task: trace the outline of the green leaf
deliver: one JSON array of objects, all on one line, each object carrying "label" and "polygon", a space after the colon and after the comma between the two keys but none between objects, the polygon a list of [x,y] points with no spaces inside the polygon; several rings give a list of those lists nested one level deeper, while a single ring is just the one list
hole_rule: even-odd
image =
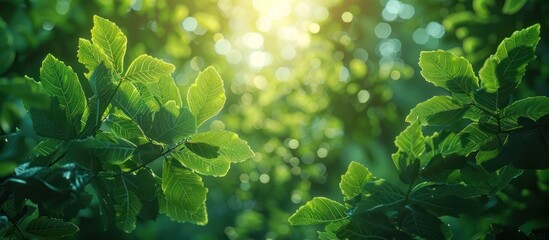
[{"label": "green leaf", "polygon": [[93,149],[95,154],[100,157],[103,162],[107,162],[111,164],[120,164],[128,160],[132,157],[137,146],[132,143],[120,138],[113,138],[103,137],[103,135],[98,135],[97,137],[86,140],[85,148]]},{"label": "green leaf", "polygon": [[40,216],[33,219],[29,222],[25,229],[26,232],[42,237],[58,238],[71,235],[79,231],[79,228],[75,224],[68,222],[64,222],[63,220],[59,219],[44,217]]},{"label": "green leaf", "polygon": [[251,149],[248,145],[246,141],[240,139],[237,134],[232,132],[223,130],[217,131],[212,131],[201,133],[196,133],[192,138],[192,142],[200,142],[212,145],[213,146],[219,147],[219,155],[226,157],[230,161],[234,163],[238,163],[255,156],[254,152]]},{"label": "green leaf", "polygon": [[148,129],[151,127],[152,119],[152,115],[151,111],[148,107],[139,91],[137,89],[131,82],[123,81],[120,85],[118,89],[112,99],[112,104],[117,107],[128,116],[137,123],[142,130]]},{"label": "green leaf", "polygon": [[89,100],[88,109],[88,118],[86,122],[85,126],[81,134],[80,133],[80,138],[84,138],[95,133],[100,127],[102,122],[102,118],[105,111],[110,103],[111,98],[116,90],[112,80],[112,72],[106,68],[104,64],[99,64],[91,76],[89,81],[91,87],[94,94]]},{"label": "green leaf", "polygon": [[418,175],[421,163],[419,159],[417,158],[410,157],[407,153],[398,151],[398,152],[391,155],[393,162],[395,166],[399,172],[399,176],[400,180],[407,184],[411,184]]},{"label": "green leaf", "polygon": [[152,83],[157,82],[162,77],[170,74],[175,71],[175,66],[158,59],[145,54],[139,56],[132,62],[127,71],[124,77],[124,80],[129,81],[135,81],[147,83]]},{"label": "green leaf", "polygon": [[12,64],[14,60],[16,55],[15,50],[14,39],[12,34],[4,20],[0,17],[0,59],[3,59],[0,62],[0,75],[4,73]]},{"label": "green leaf", "polygon": [[345,174],[341,176],[341,181],[339,185],[341,190],[343,194],[346,198],[351,199],[362,193],[362,189],[366,183],[374,180],[374,177],[366,167],[354,161],[350,163],[350,164]]},{"label": "green leaf", "polygon": [[344,226],[350,222],[347,220],[341,220],[343,221],[338,221],[329,223],[325,228],[325,231],[321,232],[322,231],[318,231],[318,238],[321,240],[337,240],[339,239],[336,234],[337,231]]},{"label": "green leaf", "polygon": [[350,216],[347,215],[345,206],[337,202],[327,198],[321,197],[316,197],[302,206],[288,219],[291,225],[309,225],[323,223],[327,223],[346,219]]},{"label": "green leaf", "polygon": [[138,198],[142,201],[150,201],[154,200],[157,196],[156,194],[158,189],[156,183],[155,176],[151,169],[145,168],[133,173],[127,174],[122,175],[122,178],[125,178],[125,182],[128,188],[131,192],[135,193]]},{"label": "green leaf", "polygon": [[116,223],[117,227],[127,233],[131,233],[135,229],[136,225],[136,218],[140,211],[142,206],[142,202],[139,199],[135,193],[129,190],[127,180],[123,177],[115,178],[115,186],[114,190],[115,206]]},{"label": "green leaf", "polygon": [[361,198],[359,203],[356,205],[355,212],[358,213],[369,212],[378,210],[383,209],[395,209],[400,206],[404,203],[405,197],[403,193],[397,188],[389,182],[383,179],[379,179],[374,181],[368,182],[364,185],[362,198]]},{"label": "green leaf", "polygon": [[188,149],[182,149],[184,150],[176,151],[172,152],[172,156],[179,161],[186,167],[195,171],[200,174],[204,175],[217,176],[225,176],[230,168],[230,161],[225,157],[221,156],[214,158],[209,159],[194,153]]},{"label": "green leaf", "polygon": [[80,121],[86,107],[86,98],[83,91],[77,76],[72,69],[54,57],[49,53],[42,64],[40,71],[40,77],[42,85],[45,91],[51,95],[56,97],[59,102],[61,108],[66,113],[66,121],[70,124],[64,127],[71,128],[78,132],[80,131]]},{"label": "green leaf", "polygon": [[55,98],[51,98],[49,109],[39,109],[31,108],[29,112],[33,123],[33,129],[39,136],[58,139],[63,140],[70,140],[75,138],[77,134],[76,129],[67,127],[71,125],[67,121],[65,111],[60,108],[59,101]]},{"label": "green leaf", "polygon": [[463,129],[458,135],[462,141],[464,147],[461,153],[467,155],[472,152],[479,150],[482,146],[489,146],[498,141],[497,135],[488,131],[484,129],[477,123],[472,123]]},{"label": "green leaf", "polygon": [[157,141],[169,144],[173,144],[178,143],[196,132],[196,120],[194,115],[190,112],[188,108],[179,108],[174,101],[170,101],[162,106],[159,111],[155,113],[151,128],[146,133],[147,136]]},{"label": "green leaf", "polygon": [[51,139],[51,138],[40,142],[29,152],[28,156],[33,157],[43,156],[47,156],[53,153],[58,150],[62,143],[62,141],[55,139]]},{"label": "green leaf", "polygon": [[540,25],[536,24],[520,31],[515,31],[510,37],[503,40],[498,47],[495,55],[490,56],[485,62],[479,73],[483,87],[489,92],[497,92],[499,94],[492,96],[496,98],[497,107],[504,107],[513,91],[517,87],[525,73],[527,64],[535,58],[535,50],[540,38]]},{"label": "green leaf", "polygon": [[[120,28],[110,21],[101,17],[94,15],[93,19],[94,25],[91,31],[91,35],[93,44],[99,49],[100,49],[110,63],[105,65],[109,66],[113,66],[113,70],[114,70],[118,73],[122,73],[124,68],[123,64],[124,58],[126,51],[127,39],[120,29]],[[95,49],[90,50],[95,52]]]},{"label": "green leaf", "polygon": [[425,139],[421,131],[421,126],[418,120],[410,125],[396,137],[395,141],[395,145],[399,148],[399,151],[405,152],[413,158],[418,158],[425,150]]},{"label": "green leaf", "polygon": [[198,142],[185,142],[185,147],[193,153],[201,157],[208,159],[213,159],[218,157],[219,155],[219,147],[204,143]]},{"label": "green leaf", "polygon": [[169,101],[175,101],[176,105],[180,107],[182,106],[182,102],[180,92],[176,84],[174,79],[169,75],[161,76],[158,82],[156,82],[147,84],[148,89],[154,97],[161,105],[165,104]]},{"label": "green leaf", "polygon": [[195,212],[203,206],[206,200],[206,194],[208,190],[204,186],[201,177],[190,170],[183,167],[177,161],[169,160],[165,160],[163,166],[162,188],[166,201],[177,205],[177,207],[182,208],[189,212]]},{"label": "green leaf", "polygon": [[212,67],[208,67],[203,71],[199,73],[195,81],[188,90],[187,99],[191,112],[196,116],[197,122],[197,126],[199,126],[204,122],[218,113],[223,108],[226,98],[223,86],[223,82],[216,70]]},{"label": "green leaf", "polygon": [[421,103],[420,103],[410,111],[410,114],[406,117],[406,121],[411,123],[417,120],[423,125],[448,125],[456,121],[461,119],[469,107],[464,105],[459,102],[448,96],[436,96]]},{"label": "green leaf", "polygon": [[8,161],[0,161],[0,178],[3,178],[8,176],[12,174],[17,166],[18,166],[17,163]]},{"label": "green leaf", "polygon": [[126,139],[134,143],[138,143],[140,138],[144,138],[144,134],[137,124],[133,121],[127,117],[116,114],[109,114],[105,122],[107,126],[111,129],[115,136]]},{"label": "green leaf", "polygon": [[205,202],[196,210],[192,211],[181,205],[173,202],[169,201],[162,196],[159,196],[160,212],[165,214],[173,220],[180,223],[189,222],[199,225],[207,225],[208,221]]},{"label": "green leaf", "polygon": [[89,78],[94,71],[97,66],[102,62],[106,65],[108,69],[113,69],[112,62],[110,62],[103,52],[95,45],[94,45],[88,40],[80,38],[79,41],[77,57],[78,55],[78,61],[84,65],[89,72],[85,76]]},{"label": "green leaf", "polygon": [[503,7],[503,13],[509,15],[515,14],[517,12],[529,1],[527,0],[506,0]]},{"label": "green leaf", "polygon": [[458,57],[451,53],[438,50],[440,51],[422,51],[420,54],[419,66],[421,67],[421,75],[428,81],[453,93],[471,95],[476,88],[478,88],[478,80],[473,71],[471,64],[464,57]]},{"label": "green leaf", "polygon": [[502,117],[500,122],[502,130],[507,130],[515,128],[520,126],[518,122],[519,117],[526,117],[533,120],[537,120],[545,115],[549,114],[549,98],[544,96],[536,96],[519,100],[510,105],[503,110]]},{"label": "green leaf", "polygon": [[418,207],[407,205],[404,209],[400,214],[399,218],[401,219],[401,226],[407,231],[414,234],[426,239],[446,239],[442,231],[442,226],[444,223],[436,217],[430,214],[424,210]]}]

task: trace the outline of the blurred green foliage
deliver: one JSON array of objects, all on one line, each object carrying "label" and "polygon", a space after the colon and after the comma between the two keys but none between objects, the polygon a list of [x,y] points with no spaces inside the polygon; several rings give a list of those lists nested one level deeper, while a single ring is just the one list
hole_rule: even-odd
[{"label": "blurred green foliage", "polygon": [[[467,58],[477,71],[483,65],[482,60],[495,51],[499,40],[518,29],[541,22],[542,39],[537,48],[537,60],[531,63],[519,91],[519,96],[548,95],[549,57],[549,39],[543,29],[549,28],[549,21],[542,16],[549,10],[549,4],[542,0],[529,0],[517,11],[511,7],[504,11],[505,1],[485,0],[328,0],[308,1],[226,0],[189,1],[157,0],[153,1],[135,0],[106,1],[102,0],[4,0],[0,9],[0,47],[2,60],[0,64],[0,134],[4,140],[17,130],[32,135],[30,123],[18,96],[25,93],[2,91],[6,85],[15,85],[24,74],[36,78],[41,61],[50,51],[80,72],[84,72],[84,67],[76,62],[77,38],[88,38],[94,13],[117,23],[128,37],[128,60],[147,53],[172,63],[178,68],[174,76],[180,90],[185,91],[199,72],[208,65],[214,65],[224,79],[227,98],[226,107],[220,115],[204,124],[203,130],[231,129],[249,142],[257,155],[253,160],[235,165],[224,179],[205,179],[205,185],[214,186],[208,194],[209,224],[202,227],[173,223],[161,218],[155,223],[139,223],[134,235],[127,236],[112,229],[103,233],[96,219],[87,211],[81,213],[80,223],[90,227],[81,230],[79,237],[148,238],[178,238],[215,239],[270,238],[293,239],[316,238],[316,228],[290,227],[287,219],[299,206],[318,195],[331,197],[339,194],[338,181],[351,161],[363,162],[377,176],[391,180],[396,172],[389,155],[397,149],[393,143],[395,136],[405,128],[404,118],[416,104],[442,92],[421,79],[417,62],[420,50],[448,49]],[[37,143],[21,138],[0,143],[0,160],[21,158]]]}]

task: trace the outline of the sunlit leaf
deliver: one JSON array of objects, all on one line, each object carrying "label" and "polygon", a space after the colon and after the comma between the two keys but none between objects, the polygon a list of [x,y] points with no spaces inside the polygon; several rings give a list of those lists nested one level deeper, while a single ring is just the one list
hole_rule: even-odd
[{"label": "sunlit leaf", "polygon": [[109,114],[105,122],[106,124],[112,131],[116,136],[129,140],[135,143],[138,138],[143,138],[144,134],[137,124],[133,121],[125,116],[121,116],[117,114]]},{"label": "sunlit leaf", "polygon": [[172,156],[178,160],[186,167],[195,171],[200,174],[204,175],[219,176],[225,176],[230,168],[230,162],[227,158],[222,156],[214,158],[206,158],[197,154],[193,152],[188,149],[183,149],[183,150],[172,152]]},{"label": "sunlit leaf", "polygon": [[182,101],[181,97],[180,92],[176,84],[174,79],[169,75],[165,75],[160,77],[158,82],[151,83],[147,84],[147,88],[161,105],[165,104],[169,101],[174,101],[178,107],[182,107]]},{"label": "sunlit leaf", "polygon": [[421,103],[420,103],[410,111],[410,114],[406,117],[406,121],[411,123],[417,120],[419,120],[421,124],[426,125],[447,125],[459,120],[464,115],[468,108],[468,106],[465,106],[459,102],[448,96],[436,96]]},{"label": "sunlit leaf", "polygon": [[408,154],[412,157],[415,158],[419,157],[425,150],[425,142],[423,134],[421,132],[421,126],[418,120],[410,125],[396,137],[395,141],[395,145],[399,148],[399,150]]},{"label": "sunlit leaf", "polygon": [[65,112],[66,118],[66,122],[70,124],[64,127],[75,129],[76,133],[80,131],[80,121],[86,107],[86,98],[83,91],[77,76],[71,67],[66,66],[65,64],[49,54],[48,54],[42,64],[40,71],[40,78],[44,90],[53,96],[55,96],[58,101],[61,108]]},{"label": "sunlit leaf", "polygon": [[158,59],[145,54],[139,56],[132,62],[127,71],[124,77],[124,81],[135,81],[149,83],[153,82],[157,82],[162,77],[170,74],[174,72],[175,66]]},{"label": "sunlit leaf", "polygon": [[95,45],[94,45],[88,40],[80,38],[78,46],[78,61],[84,65],[89,72],[85,75],[89,78],[94,71],[95,68],[102,62],[108,66],[106,67],[113,70],[112,62],[108,60],[105,54]]},{"label": "sunlit leaf", "polygon": [[367,168],[362,165],[354,161],[350,163],[350,164],[345,174],[341,176],[341,181],[339,185],[342,192],[346,198],[351,199],[358,195],[362,193],[362,189],[367,182],[372,181],[374,177]]},{"label": "sunlit leaf", "polygon": [[112,99],[113,105],[117,107],[121,110],[133,120],[137,123],[142,130],[149,129],[151,125],[152,120],[151,116],[152,114],[146,103],[144,101],[140,93],[134,85],[130,82],[125,81],[120,84],[119,88],[116,92]]},{"label": "sunlit leaf", "polygon": [[195,134],[192,138],[192,142],[201,142],[215,146],[219,148],[219,154],[226,157],[230,161],[235,163],[244,161],[255,156],[254,152],[251,149],[248,145],[247,142],[239,138],[237,134],[232,132],[223,130],[217,131],[212,131],[200,133]]},{"label": "sunlit leaf", "polygon": [[79,231],[79,228],[74,224],[70,222],[65,222],[60,219],[50,218],[41,216],[31,220],[28,224],[25,229],[26,232],[31,233],[35,235],[43,237],[58,238],[71,235]]},{"label": "sunlit leaf", "polygon": [[525,117],[533,120],[537,120],[545,115],[549,114],[549,98],[544,96],[537,96],[535,97],[531,97],[519,100],[510,105],[503,110],[501,121],[502,130],[506,130],[514,128],[519,127],[518,121],[519,117]]},{"label": "sunlit leaf", "polygon": [[204,71],[200,72],[195,81],[188,90],[187,99],[191,112],[196,116],[197,121],[197,126],[199,126],[205,121],[217,114],[223,107],[226,99],[222,79],[213,67],[207,67]]},{"label": "sunlit leaf", "polygon": [[537,44],[540,39],[540,25],[536,24],[520,31],[515,31],[510,37],[503,40],[498,47],[496,53],[486,60],[479,72],[483,87],[489,92],[497,92],[499,93],[491,97],[496,98],[497,108],[506,106],[509,98],[513,91],[521,81],[525,73],[527,64],[535,58],[535,51]]},{"label": "sunlit leaf", "polygon": [[190,210],[183,206],[173,202],[169,201],[162,195],[159,198],[160,212],[165,214],[173,220],[181,223],[186,222],[190,222],[199,225],[206,225],[208,222],[208,220],[205,203],[204,203],[196,210]]},{"label": "sunlit leaf", "polygon": [[425,80],[445,89],[453,93],[471,95],[478,86],[478,79],[474,73],[471,65],[465,58],[456,56],[450,52],[440,51],[423,51],[420,55],[419,64],[422,70],[421,73]]},{"label": "sunlit leaf", "polygon": [[302,206],[289,218],[289,222],[293,225],[307,225],[332,222],[346,219],[350,216],[347,215],[345,206],[335,201],[322,197],[316,197]]},{"label": "sunlit leaf", "polygon": [[206,198],[207,188],[205,188],[200,176],[185,168],[176,161],[165,160],[163,165],[162,184],[162,189],[167,201],[189,212],[195,212],[201,208],[205,202]]},{"label": "sunlit leaf", "polygon": [[178,143],[196,132],[196,120],[194,115],[186,107],[180,108],[176,105],[175,101],[170,101],[162,106],[159,111],[155,113],[153,121],[150,130],[146,131],[146,135],[151,138],[160,142],[171,144]]},{"label": "sunlit leaf", "polygon": [[[93,19],[94,25],[91,31],[92,43],[106,55],[108,61],[112,64],[105,64],[108,66],[113,66],[114,70],[119,73],[122,73],[124,68],[124,58],[126,51],[126,47],[127,41],[126,37],[120,29],[120,28],[110,21],[101,17],[94,15]],[[90,50],[94,52],[94,49]]]}]

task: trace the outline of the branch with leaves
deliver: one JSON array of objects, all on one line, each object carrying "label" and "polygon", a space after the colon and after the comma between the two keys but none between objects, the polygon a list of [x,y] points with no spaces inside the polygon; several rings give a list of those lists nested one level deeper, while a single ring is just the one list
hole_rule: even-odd
[{"label": "branch with leaves", "polygon": [[[509,186],[512,180],[521,175],[527,169],[549,169],[549,98],[542,96],[531,97],[515,101],[513,94],[521,81],[528,63],[535,59],[535,51],[541,27],[537,24],[516,32],[501,42],[495,54],[488,58],[479,72],[480,80],[467,59],[444,51],[434,51],[422,52],[419,61],[422,76],[429,82],[450,92],[450,96],[436,96],[417,105],[405,119],[411,124],[394,140],[399,150],[391,156],[399,174],[400,184],[374,177],[367,168],[353,161],[341,179],[340,185],[344,203],[321,197],[316,197],[298,209],[289,219],[292,225],[327,224],[325,231],[319,233],[319,239],[449,239],[453,236],[450,227],[443,220],[444,216],[459,217],[465,215],[472,215],[481,208],[481,203],[486,196],[496,196]],[[460,131],[435,131],[431,136],[424,136],[422,128],[434,126],[450,126],[452,130],[464,125]],[[547,171],[539,171],[540,184],[547,179]],[[489,237],[500,229],[494,227],[492,231],[484,232],[485,236]]]},{"label": "branch with leaves", "polygon": [[[79,39],[78,59],[89,72],[84,74],[86,80],[81,81],[73,69],[50,54],[46,57],[40,70],[40,82],[28,77],[25,83],[34,95],[46,100],[45,104],[26,103],[39,144],[28,154],[26,160],[2,178],[0,205],[2,210],[0,220],[7,219],[0,225],[2,237],[62,237],[78,232],[78,227],[69,220],[76,218],[79,210],[90,206],[93,194],[99,199],[99,212],[94,213],[102,217],[106,229],[112,224],[130,234],[136,227],[136,219],[154,220],[160,212],[178,222],[189,222],[201,225],[208,223],[205,201],[208,190],[202,182],[202,175],[221,177],[226,175],[232,163],[241,162],[255,155],[245,141],[240,139],[237,134],[224,130],[197,132],[198,128],[222,109],[226,99],[222,79],[212,66],[199,73],[186,95],[187,106],[183,105],[182,96],[171,75],[175,70],[175,66],[145,54],[138,56],[125,70],[124,63],[127,40],[121,29],[108,20],[94,15],[94,25],[91,31],[91,40]],[[163,160],[162,173],[158,174],[147,165],[155,160]],[[86,188],[91,183],[92,188]]]}]

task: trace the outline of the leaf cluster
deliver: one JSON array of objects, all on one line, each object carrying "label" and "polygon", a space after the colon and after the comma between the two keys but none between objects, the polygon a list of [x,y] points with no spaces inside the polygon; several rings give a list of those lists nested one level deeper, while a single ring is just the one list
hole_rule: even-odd
[{"label": "leaf cluster", "polygon": [[[440,218],[445,216],[458,217],[465,215],[474,216],[486,197],[498,194],[527,169],[549,169],[549,98],[541,96],[515,100],[514,93],[526,71],[527,64],[535,59],[535,51],[541,27],[537,24],[516,32],[501,42],[495,54],[487,59],[477,75],[468,60],[445,51],[427,51],[420,54],[421,75],[429,82],[448,91],[450,96],[436,96],[417,105],[405,119],[411,124],[395,138],[398,151],[391,156],[402,183],[395,183],[376,177],[365,167],[355,162],[351,163],[347,171],[341,178],[340,187],[344,197],[343,203],[320,197],[314,198],[295,212],[289,219],[292,225],[328,224],[323,232],[319,232],[319,239],[449,239],[452,235],[451,229]],[[458,131],[436,131],[427,137],[423,133],[423,127],[449,127]],[[486,238],[495,232],[486,232]]]},{"label": "leaf cluster", "polygon": [[[49,237],[62,237],[78,232],[78,227],[70,221],[77,216],[80,209],[89,208],[94,196],[99,202],[99,211],[95,213],[103,219],[105,229],[113,225],[128,233],[135,229],[137,220],[154,220],[160,212],[178,222],[189,222],[201,225],[207,224],[206,197],[208,191],[202,180],[202,176],[226,176],[231,164],[243,161],[255,155],[245,141],[240,139],[237,134],[224,130],[197,132],[198,128],[222,110],[226,98],[222,79],[212,66],[199,73],[186,95],[186,106],[171,74],[175,71],[175,66],[164,61],[145,54],[137,56],[126,69],[124,63],[127,40],[121,29],[109,20],[94,15],[91,40],[79,39],[78,60],[88,71],[81,80],[73,69],[49,53],[42,63],[39,82],[27,77],[24,82],[36,97],[27,99],[44,99],[44,104],[25,101],[39,143],[26,155],[25,162],[2,173],[0,202],[1,236],[9,238],[30,236]],[[156,172],[147,165],[159,159],[163,160],[162,171]]]}]

